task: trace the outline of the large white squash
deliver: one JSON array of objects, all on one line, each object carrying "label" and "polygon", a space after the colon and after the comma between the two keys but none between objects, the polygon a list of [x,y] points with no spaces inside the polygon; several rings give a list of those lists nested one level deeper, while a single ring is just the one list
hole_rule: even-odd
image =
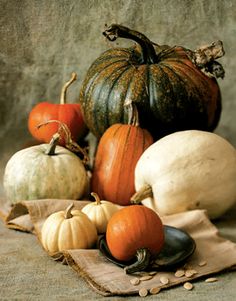
[{"label": "large white squash", "polygon": [[83,196],[87,192],[88,184],[87,174],[84,166],[81,160],[73,153],[64,147],[56,146],[57,139],[53,139],[49,144],[43,144],[26,148],[15,153],[9,160],[5,168],[3,184],[7,199],[12,203],[16,203],[23,200],[42,199],[46,198],[65,199],[77,199]]},{"label": "large white squash", "polygon": [[135,185],[137,193],[132,197],[132,201],[137,203],[142,200],[143,204],[155,210],[161,215],[167,215],[194,209],[207,209],[210,218],[217,218],[226,212],[236,202],[236,150],[229,142],[216,134],[202,131],[192,130],[173,133],[161,139],[149,147],[141,156],[136,166],[135,173]]}]

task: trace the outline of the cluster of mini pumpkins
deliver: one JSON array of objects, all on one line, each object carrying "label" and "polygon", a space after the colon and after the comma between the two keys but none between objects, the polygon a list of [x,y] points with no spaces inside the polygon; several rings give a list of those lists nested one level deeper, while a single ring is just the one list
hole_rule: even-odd
[{"label": "cluster of mini pumpkins", "polygon": [[[163,245],[162,226],[158,215],[171,214],[193,209],[206,209],[211,218],[219,217],[236,202],[236,152],[234,147],[222,137],[212,133],[219,121],[221,110],[221,101],[220,90],[215,77],[223,77],[223,67],[214,59],[220,57],[219,50],[215,55],[210,56],[202,50],[200,55],[182,47],[159,46],[153,43],[144,35],[121,25],[113,24],[103,33],[111,42],[119,37],[126,38],[136,42],[135,46],[127,48],[113,48],[103,53],[90,67],[82,85],[78,104],[67,104],[65,95],[68,87],[77,78],[75,73],[62,89],[60,104],[42,102],[35,106],[30,113],[28,123],[31,134],[43,144],[24,149],[16,153],[7,164],[4,177],[4,185],[8,199],[13,203],[23,200],[50,198],[79,200],[92,191],[97,202],[90,204],[80,212],[69,207],[65,212],[56,213],[45,222],[42,240],[46,249],[52,253],[67,248],[82,248],[91,247],[97,239],[97,233],[107,232],[108,245],[111,250],[117,250],[116,259],[127,260],[131,257],[128,248],[121,250],[125,235],[133,238],[129,246],[133,245],[138,248],[133,241],[141,241],[148,245],[148,241],[153,243],[155,252]],[[90,131],[99,139],[93,167],[91,181],[82,160],[72,151],[79,146],[77,142]],[[85,238],[85,244],[78,243],[75,237],[84,237],[74,225],[70,225],[71,220],[78,223],[84,235],[89,234],[89,239]],[[97,220],[93,214],[93,205],[98,208],[107,207],[101,214],[104,222]],[[54,239],[55,235],[59,235],[58,227],[71,232],[70,239],[66,238]],[[111,216],[116,216],[116,219],[107,230]],[[146,230],[138,237],[140,224]],[[157,241],[153,242],[153,230],[155,225]],[[63,135],[57,135],[60,128],[65,130]],[[141,202],[145,205],[131,205],[131,201],[136,204]],[[118,237],[117,231],[126,231]],[[132,230],[127,228],[138,223]],[[85,220],[85,215],[93,221]],[[199,57],[203,59],[197,64]],[[155,217],[150,216],[156,211]],[[127,207],[121,209],[120,205]]]},{"label": "cluster of mini pumpkins", "polygon": [[[53,213],[47,218],[43,225],[41,233],[41,241],[45,250],[51,255],[70,249],[87,249],[95,247],[98,240],[98,235],[106,233],[106,240],[110,253],[119,261],[127,262],[137,257],[137,261],[129,267],[132,269],[125,268],[127,273],[143,270],[149,265],[151,257],[157,255],[161,250],[164,244],[164,228],[160,217],[151,209],[141,205],[132,205],[121,208],[110,202],[100,199],[97,194],[92,193],[96,200],[95,202],[86,205],[80,210],[73,209],[75,203],[71,203],[66,210]],[[152,234],[155,230],[155,235]]]}]

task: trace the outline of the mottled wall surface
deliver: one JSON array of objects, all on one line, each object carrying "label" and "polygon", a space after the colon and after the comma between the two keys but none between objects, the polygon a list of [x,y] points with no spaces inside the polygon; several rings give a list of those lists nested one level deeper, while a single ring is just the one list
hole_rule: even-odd
[{"label": "mottled wall surface", "polygon": [[[226,54],[220,61],[224,66],[226,73],[225,80],[218,80],[222,92],[223,104],[223,110],[221,120],[216,132],[223,136],[236,145],[236,126],[235,122],[236,114],[236,53],[235,49],[236,33],[236,1],[232,0],[144,0],[97,1],[73,0],[0,0],[0,115],[1,167],[3,167],[10,154],[16,150],[29,136],[27,128],[27,118],[30,110],[37,103],[45,100],[55,102],[59,101],[60,90],[63,82],[67,81],[72,71],[78,72],[78,81],[70,90],[68,97],[71,102],[75,102],[78,97],[81,82],[88,68],[95,58],[103,51],[115,45],[107,43],[102,35],[105,23],[109,24],[115,22],[128,26],[144,33],[152,40],[160,44],[182,45],[194,50],[199,46],[219,39],[223,40]],[[125,43],[118,39],[120,45]]]}]

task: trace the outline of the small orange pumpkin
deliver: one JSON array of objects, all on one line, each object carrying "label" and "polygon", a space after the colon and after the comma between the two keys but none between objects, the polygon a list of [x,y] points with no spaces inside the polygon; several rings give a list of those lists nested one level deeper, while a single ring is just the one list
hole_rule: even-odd
[{"label": "small orange pumpkin", "polygon": [[[28,128],[32,136],[37,140],[45,143],[49,143],[52,137],[58,130],[58,124],[54,123],[50,123],[43,127],[37,127],[41,124],[47,123],[50,120],[57,120],[67,125],[71,133],[73,141],[77,141],[81,138],[84,137],[87,132],[87,127],[84,121],[83,116],[81,110],[80,104],[71,104],[66,103],[66,92],[68,87],[75,81],[77,77],[76,73],[72,73],[71,79],[63,86],[61,93],[60,104],[55,104],[47,102],[42,102],[36,105],[32,110],[29,115],[28,122]],[[62,138],[59,143],[64,146],[65,142]]]},{"label": "small orange pumpkin", "polygon": [[131,205],[117,211],[108,222],[106,234],[106,241],[109,249],[113,257],[121,261],[128,261],[132,259],[136,256],[138,260],[133,264],[125,268],[126,273],[131,273],[145,269],[149,265],[150,257],[158,254],[161,250],[164,244],[164,228],[160,217],[150,208],[140,205]]},{"label": "small orange pumpkin", "polygon": [[134,184],[134,172],[136,164],[138,160],[147,147],[153,143],[153,139],[150,133],[146,130],[139,127],[138,114],[135,104],[127,100],[126,105],[128,106],[129,118],[129,124],[115,124],[106,130],[99,142],[95,160],[91,186],[93,191],[97,193],[102,199],[107,199],[111,202],[121,205],[130,205],[130,198],[135,191]]}]

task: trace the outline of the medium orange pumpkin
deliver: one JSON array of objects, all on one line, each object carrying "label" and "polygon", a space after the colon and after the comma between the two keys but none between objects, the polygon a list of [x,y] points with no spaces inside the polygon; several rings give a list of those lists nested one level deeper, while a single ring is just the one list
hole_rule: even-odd
[{"label": "medium orange pumpkin", "polygon": [[130,205],[130,198],[135,191],[134,182],[134,172],[136,164],[138,160],[146,148],[152,144],[153,140],[151,134],[146,130],[139,127],[138,114],[135,104],[131,102],[127,101],[126,104],[128,106],[129,114],[129,124],[115,124],[106,130],[99,142],[95,159],[91,185],[92,191],[96,192],[102,199],[107,199],[111,202],[121,205]]},{"label": "medium orange pumpkin", "polygon": [[149,264],[150,258],[157,255],[161,250],[164,244],[164,227],[160,218],[152,209],[141,205],[131,205],[117,211],[108,222],[106,234],[106,241],[109,249],[113,257],[121,261],[128,261],[132,259],[136,256],[138,260],[133,264],[125,269],[126,273],[131,273],[145,269]]},{"label": "medium orange pumpkin", "polygon": [[[28,122],[28,127],[30,132],[34,138],[41,142],[49,143],[52,137],[58,130],[58,123],[49,123],[42,127],[38,128],[39,125],[47,123],[50,120],[57,120],[67,125],[71,133],[72,139],[77,142],[80,138],[84,137],[87,132],[87,127],[84,121],[83,116],[81,110],[80,104],[66,104],[66,93],[67,89],[76,79],[76,74],[72,72],[72,77],[63,87],[61,93],[60,104],[55,104],[47,102],[42,102],[36,105],[32,110],[29,115]],[[59,144],[64,145],[65,141],[61,139]]]}]

